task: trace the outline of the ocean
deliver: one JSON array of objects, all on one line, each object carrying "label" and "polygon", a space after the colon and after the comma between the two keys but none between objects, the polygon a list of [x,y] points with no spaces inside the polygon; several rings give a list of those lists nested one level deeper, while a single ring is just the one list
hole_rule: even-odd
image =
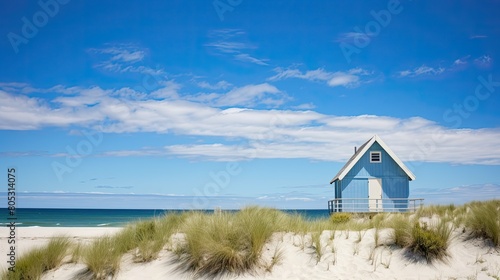
[{"label": "ocean", "polygon": [[[161,216],[170,213],[180,213],[192,210],[147,210],[125,209],[51,209],[43,208],[39,209],[33,208],[21,208],[16,210],[16,226],[21,227],[121,227],[135,221],[148,219]],[[279,210],[286,213],[293,214],[299,214],[308,219],[316,219],[328,217],[328,210]],[[0,225],[4,226],[9,224],[12,220],[8,220],[9,210],[5,209],[0,209],[3,218]],[[213,213],[213,210],[195,210],[209,213]],[[221,210],[225,211],[235,212],[239,210]]]}]

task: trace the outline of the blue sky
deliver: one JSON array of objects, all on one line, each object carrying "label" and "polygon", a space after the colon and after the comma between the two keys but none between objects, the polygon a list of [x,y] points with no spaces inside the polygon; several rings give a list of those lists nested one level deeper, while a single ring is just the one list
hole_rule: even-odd
[{"label": "blue sky", "polygon": [[480,5],[472,1],[255,1],[235,0],[195,1],[107,1],[43,0],[0,3],[0,62],[0,166],[5,181],[7,168],[16,167],[19,207],[164,208],[239,208],[250,203],[281,208],[325,208],[334,191],[328,183],[353,153],[354,146],[359,146],[376,134],[405,162],[418,178],[410,184],[412,197],[424,197],[428,203],[461,203],[475,199],[500,198],[500,73],[499,64],[500,36],[499,1],[482,1]]}]

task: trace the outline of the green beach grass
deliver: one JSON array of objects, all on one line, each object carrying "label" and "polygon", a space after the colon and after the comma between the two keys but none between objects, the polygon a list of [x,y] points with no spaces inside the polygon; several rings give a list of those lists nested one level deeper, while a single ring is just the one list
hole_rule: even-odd
[{"label": "green beach grass", "polygon": [[[361,241],[367,230],[374,229],[374,246],[391,245],[402,248],[415,257],[431,262],[445,259],[453,230],[463,227],[462,232],[470,238],[478,238],[486,240],[493,247],[500,247],[500,200],[474,202],[459,206],[452,205],[423,207],[415,213],[395,213],[365,214],[335,213],[329,218],[314,220],[308,220],[301,216],[288,214],[274,209],[251,206],[236,212],[217,212],[210,214],[195,211],[178,214],[168,214],[160,218],[141,221],[128,225],[115,235],[99,237],[89,244],[72,243],[68,237],[55,237],[45,246],[34,249],[21,256],[18,260],[15,273],[4,271],[1,279],[40,279],[43,273],[56,268],[65,263],[83,263],[87,268],[87,273],[94,279],[105,279],[118,273],[122,259],[125,254],[131,254],[135,262],[149,262],[157,258],[162,250],[171,250],[177,257],[176,262],[180,270],[190,273],[195,277],[205,276],[216,277],[228,274],[236,275],[261,269],[271,271],[273,266],[279,263],[284,256],[277,246],[269,263],[262,260],[263,249],[275,233],[284,233],[291,232],[302,238],[301,249],[308,249],[319,262],[324,253],[322,248],[327,244],[321,244],[321,236],[324,231],[330,231],[330,243],[335,237],[335,232],[339,232],[349,239],[349,233],[357,235],[357,243]],[[390,244],[379,244],[379,232],[383,229],[390,230]],[[171,239],[175,234],[178,238],[175,243]]]},{"label": "green beach grass", "polygon": [[17,261],[15,272],[3,272],[2,279],[14,280],[21,279],[40,279],[44,272],[59,267],[61,264],[63,259],[67,254],[71,244],[68,237],[62,236],[52,238],[46,246],[33,249]]}]

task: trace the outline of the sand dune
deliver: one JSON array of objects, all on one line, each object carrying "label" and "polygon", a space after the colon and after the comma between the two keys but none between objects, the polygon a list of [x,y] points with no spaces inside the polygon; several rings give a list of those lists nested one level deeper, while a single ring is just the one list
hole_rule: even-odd
[{"label": "sand dune", "polygon": [[[264,249],[261,267],[254,272],[241,275],[227,275],[223,279],[383,279],[500,279],[500,251],[488,245],[482,240],[470,238],[459,229],[454,231],[446,260],[428,264],[423,260],[409,258],[404,250],[389,244],[388,229],[380,230],[379,246],[375,247],[374,228],[366,231],[324,231],[321,236],[321,257],[318,261],[310,236],[303,237],[292,233],[275,233]],[[115,279],[192,279],[191,274],[180,271],[174,254],[165,248],[156,260],[148,263],[134,263],[131,254],[125,255],[122,259],[120,270]],[[85,243],[105,234],[113,234],[121,228],[18,228],[17,237],[17,257],[21,255],[31,248],[45,244],[51,236],[67,235],[75,242]],[[45,274],[42,279],[75,279],[86,270],[83,264],[66,264]],[[5,260],[0,263],[3,270],[7,267],[6,256],[8,248],[7,239],[3,237],[0,240],[0,253]],[[270,268],[271,260],[277,249],[282,255],[282,260]],[[7,236],[7,229],[2,227],[0,236]]]}]

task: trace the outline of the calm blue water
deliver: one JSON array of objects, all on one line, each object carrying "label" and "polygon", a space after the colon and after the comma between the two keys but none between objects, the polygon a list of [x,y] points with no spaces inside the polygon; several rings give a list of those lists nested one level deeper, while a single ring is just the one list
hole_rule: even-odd
[{"label": "calm blue water", "polygon": [[[120,227],[134,221],[147,219],[164,215],[168,213],[179,213],[191,210],[138,210],[116,209],[43,209],[25,208],[16,210],[17,221],[16,219],[17,226],[26,227],[40,226],[45,227]],[[315,219],[329,217],[328,210],[280,210],[290,214],[299,214],[308,219]],[[2,213],[0,216],[2,219],[0,225],[8,224],[7,219],[8,213],[8,209],[0,209]],[[202,210],[207,213],[212,213],[214,210]],[[239,210],[226,210],[234,212]]]}]

